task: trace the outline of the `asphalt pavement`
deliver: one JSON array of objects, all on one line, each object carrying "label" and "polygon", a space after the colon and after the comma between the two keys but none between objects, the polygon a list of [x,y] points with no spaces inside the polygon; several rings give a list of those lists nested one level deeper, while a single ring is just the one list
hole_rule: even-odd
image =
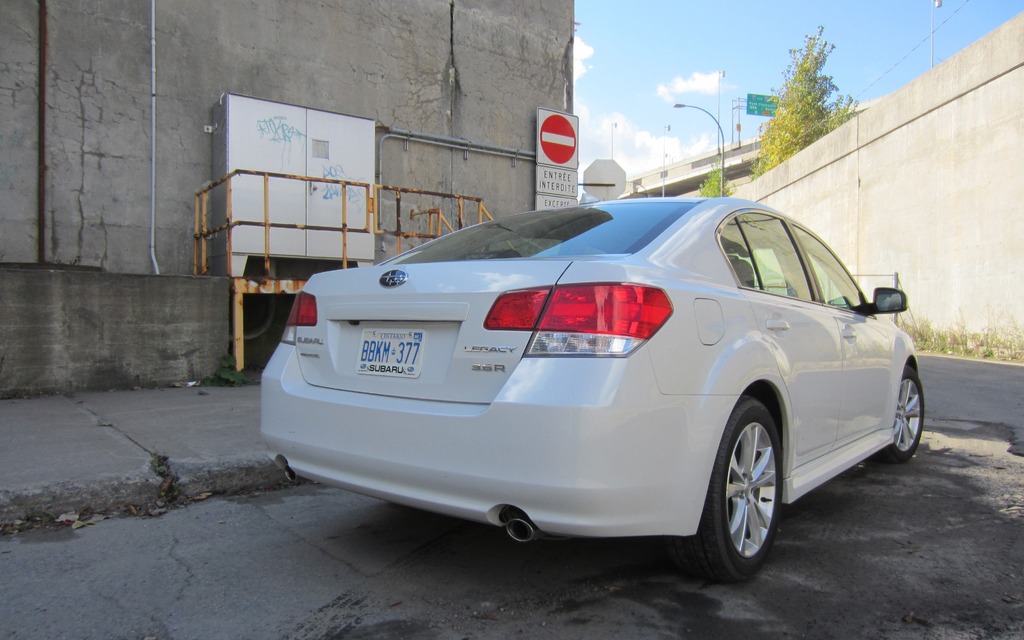
[{"label": "asphalt pavement", "polygon": [[22,399],[0,399],[0,522],[8,522],[41,513],[56,517],[64,513],[91,510],[98,513],[148,505],[169,497],[240,492],[274,486],[284,479],[283,473],[272,463],[259,435],[259,384],[235,388],[198,386],[178,388],[79,393]]},{"label": "asphalt pavement", "polygon": [[[928,425],[915,461],[897,466],[868,460],[783,508],[779,535],[764,571],[748,584],[716,585],[678,573],[658,538],[548,540],[526,545],[513,543],[499,528],[450,518],[311,483],[285,491],[210,498],[148,518],[86,516],[64,527],[0,527],[0,566],[0,638],[287,638],[295,640],[334,638],[529,638],[533,640],[613,638],[885,638],[889,640],[962,639],[1022,640],[1024,631],[1024,456],[1007,453],[1008,443],[1024,441],[1024,367],[930,356],[920,358]],[[20,495],[20,508],[47,508],[56,518],[66,509],[152,502],[162,481],[149,462],[164,455],[187,495],[262,484],[246,474],[266,468],[274,486],[283,475],[265,460],[257,429],[259,386],[236,389],[204,388],[89,393],[0,402],[0,480],[4,506]]]}]

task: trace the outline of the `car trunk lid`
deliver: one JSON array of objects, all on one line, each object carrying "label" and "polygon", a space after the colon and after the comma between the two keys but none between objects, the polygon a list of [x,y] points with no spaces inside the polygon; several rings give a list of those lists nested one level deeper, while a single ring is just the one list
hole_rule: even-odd
[{"label": "car trunk lid", "polygon": [[[491,402],[520,361],[532,333],[528,331],[492,331],[484,328],[484,320],[498,296],[508,291],[554,285],[570,263],[559,260],[546,261],[492,260],[401,265],[399,270],[386,265],[317,274],[304,290],[316,297],[318,316],[317,326],[297,328],[295,345],[304,379],[314,386],[403,398],[482,403]],[[403,279],[396,271],[403,272],[406,281],[386,287],[381,281]]]}]

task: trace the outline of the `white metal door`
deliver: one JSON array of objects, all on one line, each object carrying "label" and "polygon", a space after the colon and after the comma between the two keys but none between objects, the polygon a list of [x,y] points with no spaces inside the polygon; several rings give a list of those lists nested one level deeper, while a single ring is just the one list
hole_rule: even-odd
[{"label": "white metal door", "polygon": [[[297,175],[306,174],[306,109],[234,95],[228,97],[228,172],[239,169]],[[267,212],[271,221],[278,223],[302,225],[306,220],[305,185],[300,181],[271,178],[267,187]],[[264,222],[264,177],[241,175],[231,179],[233,220]],[[269,252],[274,255],[304,256],[306,249],[304,230],[298,229],[274,229],[270,235]],[[261,254],[265,251],[265,233],[261,226],[237,226],[232,235],[232,254]]]},{"label": "white metal door", "polygon": [[790,397],[792,427],[789,446],[796,467],[828,452],[836,441],[843,386],[842,350],[833,311],[819,305],[781,296],[752,293],[750,299],[764,334],[776,353],[779,367]]},{"label": "white metal door", "polygon": [[[309,109],[306,115],[308,142],[306,146],[306,176],[374,184],[374,149],[375,121]],[[306,223],[310,225],[336,227],[339,231],[309,230],[306,236],[307,255],[311,257],[340,259],[342,255],[342,203],[345,202],[345,220],[350,230],[347,237],[347,254],[350,260],[372,261],[374,257],[372,234],[360,231],[372,231],[372,224],[368,223],[366,213],[367,193],[365,189],[349,187],[343,191],[340,185],[320,182],[309,182],[306,189],[307,205]]]},{"label": "white metal door", "polygon": [[891,398],[899,380],[893,378],[891,337],[877,326],[884,321],[848,312],[837,311],[837,322],[842,342],[844,370],[843,398],[836,447],[868,435],[877,430],[892,428]]}]

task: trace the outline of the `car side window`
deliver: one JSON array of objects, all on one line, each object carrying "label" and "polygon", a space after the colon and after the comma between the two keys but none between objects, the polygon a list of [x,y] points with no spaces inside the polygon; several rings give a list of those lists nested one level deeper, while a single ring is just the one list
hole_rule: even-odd
[{"label": "car side window", "polygon": [[808,257],[813,275],[816,280],[824,302],[829,305],[850,310],[864,303],[864,298],[858,286],[840,261],[824,243],[805,230],[794,226],[796,236]]},{"label": "car side window", "polygon": [[748,288],[761,288],[755,272],[749,248],[739,228],[737,220],[733,219],[723,226],[720,238],[720,244],[728,259],[737,281],[740,286]]},{"label": "car side window", "polygon": [[755,273],[755,286],[763,291],[809,301],[813,300],[808,280],[794,244],[781,219],[766,214],[756,213],[747,213],[736,217],[732,222],[738,223],[738,228],[749,249],[751,262]]}]

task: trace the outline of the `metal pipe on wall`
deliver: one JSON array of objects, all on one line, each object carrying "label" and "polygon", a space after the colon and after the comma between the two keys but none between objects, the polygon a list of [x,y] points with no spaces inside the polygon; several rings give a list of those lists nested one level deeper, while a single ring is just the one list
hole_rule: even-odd
[{"label": "metal pipe on wall", "polygon": [[38,31],[39,35],[38,56],[38,136],[37,149],[38,153],[37,170],[37,260],[38,264],[46,264],[46,177],[47,173],[46,152],[46,81],[48,62],[47,55],[48,43],[47,10],[46,0],[39,0]]},{"label": "metal pipe on wall", "polygon": [[151,0],[151,29],[150,33],[151,37],[151,174],[150,197],[151,201],[150,222],[150,255],[154,273],[160,275],[160,270],[156,254],[156,190],[157,152],[156,136],[157,132],[156,111],[157,102],[156,67],[156,20],[155,16],[156,0]]},{"label": "metal pipe on wall", "polygon": [[406,141],[414,140],[422,143],[463,150],[464,156],[470,152],[475,152],[503,156],[511,158],[514,166],[517,159],[535,160],[536,156],[534,152],[520,149],[473,142],[467,139],[395,128],[389,128],[385,134],[379,138],[377,160],[377,178],[378,184],[383,184],[383,145],[385,140],[389,138],[399,138]]}]

